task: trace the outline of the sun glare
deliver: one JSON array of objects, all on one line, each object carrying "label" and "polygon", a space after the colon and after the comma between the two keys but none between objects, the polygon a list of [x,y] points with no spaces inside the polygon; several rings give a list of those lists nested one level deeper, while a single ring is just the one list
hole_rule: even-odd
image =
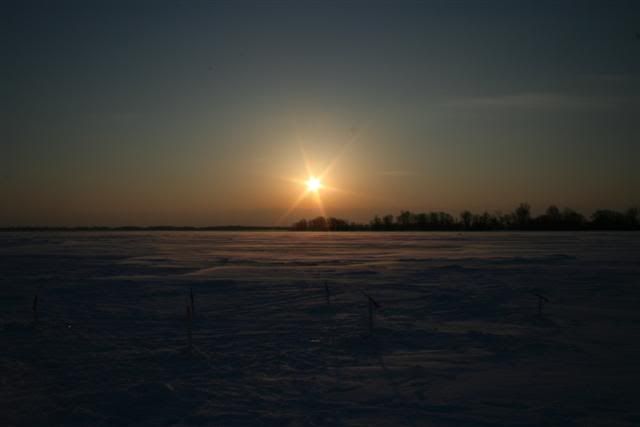
[{"label": "sun glare", "polygon": [[321,187],[321,183],[319,179],[314,177],[310,177],[306,182],[307,190],[313,192],[317,192]]},{"label": "sun glare", "polygon": [[348,143],[344,144],[341,150],[325,167],[320,173],[314,173],[314,169],[310,163],[302,146],[300,146],[307,174],[307,179],[301,178],[284,178],[285,180],[301,186],[305,189],[300,192],[286,212],[277,220],[277,224],[282,224],[297,207],[306,199],[310,199],[314,202],[321,216],[326,216],[326,212],[321,192],[340,192],[345,193],[345,190],[328,185],[322,182],[324,178],[328,175],[349,145],[356,141],[361,132],[358,132],[349,139]]}]

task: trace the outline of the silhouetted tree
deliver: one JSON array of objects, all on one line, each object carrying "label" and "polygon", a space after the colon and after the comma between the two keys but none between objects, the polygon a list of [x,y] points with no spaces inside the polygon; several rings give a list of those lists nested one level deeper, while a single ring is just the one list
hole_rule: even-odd
[{"label": "silhouetted tree", "polygon": [[394,228],[393,215],[389,214],[387,215],[385,215],[382,220],[383,220],[384,229],[387,230],[393,230]]},{"label": "silhouetted tree", "polygon": [[327,224],[328,230],[333,231],[345,231],[349,229],[347,221],[337,218],[331,217],[327,219]]},{"label": "silhouetted tree", "polygon": [[562,227],[562,215],[558,207],[554,205],[552,205],[547,208],[546,213],[534,219],[534,226],[539,229],[556,229]]},{"label": "silhouetted tree", "polygon": [[489,220],[490,224],[489,228],[492,230],[500,230],[505,228],[503,224],[502,223],[502,214],[499,212],[497,212],[491,215]]},{"label": "silhouetted tree", "polygon": [[297,231],[306,231],[308,227],[307,221],[306,219],[302,219],[297,222],[293,224],[293,229]]},{"label": "silhouetted tree", "polygon": [[453,229],[455,224],[455,220],[451,214],[444,212],[438,212],[438,228],[441,229]]},{"label": "silhouetted tree", "polygon": [[382,230],[384,229],[384,225],[382,219],[377,215],[376,215],[373,220],[370,221],[370,225],[372,230],[376,230],[377,231]]},{"label": "silhouetted tree", "polygon": [[626,218],[624,214],[611,210],[602,209],[604,210],[598,210],[592,214],[592,220],[591,224],[593,228],[602,229],[621,229],[626,228],[627,224]]},{"label": "silhouetted tree", "polygon": [[409,229],[413,224],[413,216],[410,211],[402,211],[400,215],[396,218],[397,225],[402,229]]},{"label": "silhouetted tree", "polygon": [[475,214],[467,210],[461,212],[459,222],[447,212],[414,213],[407,211],[403,211],[396,217],[390,214],[381,217],[377,215],[367,224],[360,224],[333,217],[327,218],[320,216],[310,220],[302,219],[292,225],[291,229],[298,231],[332,231],[365,230],[383,231],[400,230],[516,230],[524,229],[541,230],[581,230],[585,229],[604,230],[625,230],[640,229],[640,210],[636,207],[630,208],[623,213],[606,209],[598,210],[592,214],[590,222],[583,215],[567,207],[561,211],[556,205],[550,205],[543,214],[535,218],[531,217],[531,207],[527,204],[522,202],[513,213],[502,214],[498,211],[492,214],[485,211],[481,214]]},{"label": "silhouetted tree", "polygon": [[415,215],[415,221],[417,230],[418,229],[423,230],[427,229],[428,225],[428,219],[426,214],[424,213],[420,213]]},{"label": "silhouetted tree", "polygon": [[490,228],[491,222],[491,218],[488,212],[485,211],[483,214],[479,215],[473,215],[472,219],[473,223],[474,229],[479,230],[489,230]]},{"label": "silhouetted tree", "polygon": [[561,222],[562,220],[562,216],[560,211],[558,207],[554,205],[552,205],[547,208],[546,213],[546,214],[551,222],[556,224]]},{"label": "silhouetted tree", "polygon": [[324,231],[328,230],[327,220],[324,217],[320,216],[313,219],[308,222],[308,228],[309,230],[318,231]]},{"label": "silhouetted tree", "polygon": [[581,214],[569,208],[565,208],[562,213],[562,221],[565,228],[570,229],[580,229],[584,228],[586,221],[585,217]]},{"label": "silhouetted tree", "polygon": [[527,228],[530,224],[531,220],[530,205],[526,203],[521,203],[514,213],[518,226],[522,228]]},{"label": "silhouetted tree", "polygon": [[506,213],[500,215],[500,221],[502,228],[507,229],[509,229],[513,227],[516,221],[513,213]]},{"label": "silhouetted tree", "polygon": [[471,229],[472,223],[473,215],[470,211],[466,210],[460,214],[461,221],[464,228],[468,230]]}]

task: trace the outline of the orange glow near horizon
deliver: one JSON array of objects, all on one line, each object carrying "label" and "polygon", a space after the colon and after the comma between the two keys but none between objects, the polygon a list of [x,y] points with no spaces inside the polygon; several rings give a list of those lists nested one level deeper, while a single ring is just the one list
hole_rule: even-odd
[{"label": "orange glow near horizon", "polygon": [[301,192],[288,209],[278,220],[276,224],[280,225],[308,196],[312,196],[316,206],[322,216],[326,216],[325,205],[320,194],[320,190],[355,195],[354,193],[328,185],[324,181],[327,176],[333,169],[349,147],[359,139],[364,129],[368,128],[368,125],[353,134],[342,146],[338,153],[328,162],[319,174],[314,173],[314,169],[304,148],[300,142],[300,149],[307,175],[307,180],[287,178],[284,179],[304,186],[304,190]]}]

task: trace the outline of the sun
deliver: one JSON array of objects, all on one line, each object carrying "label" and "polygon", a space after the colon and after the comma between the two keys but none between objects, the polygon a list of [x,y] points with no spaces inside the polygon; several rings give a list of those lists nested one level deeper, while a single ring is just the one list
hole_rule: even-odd
[{"label": "sun", "polygon": [[311,192],[317,192],[322,186],[322,185],[319,179],[315,177],[310,177],[306,182],[306,186],[308,191]]},{"label": "sun", "polygon": [[323,193],[328,193],[339,192],[339,193],[356,195],[357,194],[327,184],[323,182],[324,178],[329,174],[345,151],[359,136],[361,132],[357,132],[343,146],[340,152],[319,172],[313,168],[306,155],[304,148],[300,145],[303,159],[307,174],[307,179],[301,178],[291,178],[283,177],[282,179],[298,185],[304,188],[282,216],[277,220],[276,224],[280,224],[306,199],[312,199],[318,209],[321,216],[326,217],[327,215],[323,200]]}]

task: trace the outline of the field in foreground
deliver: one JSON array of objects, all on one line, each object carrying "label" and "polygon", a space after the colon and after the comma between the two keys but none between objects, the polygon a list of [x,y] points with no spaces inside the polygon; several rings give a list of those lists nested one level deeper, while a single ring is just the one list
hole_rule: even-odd
[{"label": "field in foreground", "polygon": [[[0,242],[0,424],[5,426],[88,425],[269,425],[353,425],[465,426],[470,425],[640,425],[640,235],[633,233],[371,233],[132,232],[128,233],[1,233]],[[186,307],[191,289],[194,295],[193,348],[188,350]],[[366,292],[380,304],[370,333]],[[535,292],[548,298],[540,316]],[[37,321],[31,307],[37,294]]]}]

